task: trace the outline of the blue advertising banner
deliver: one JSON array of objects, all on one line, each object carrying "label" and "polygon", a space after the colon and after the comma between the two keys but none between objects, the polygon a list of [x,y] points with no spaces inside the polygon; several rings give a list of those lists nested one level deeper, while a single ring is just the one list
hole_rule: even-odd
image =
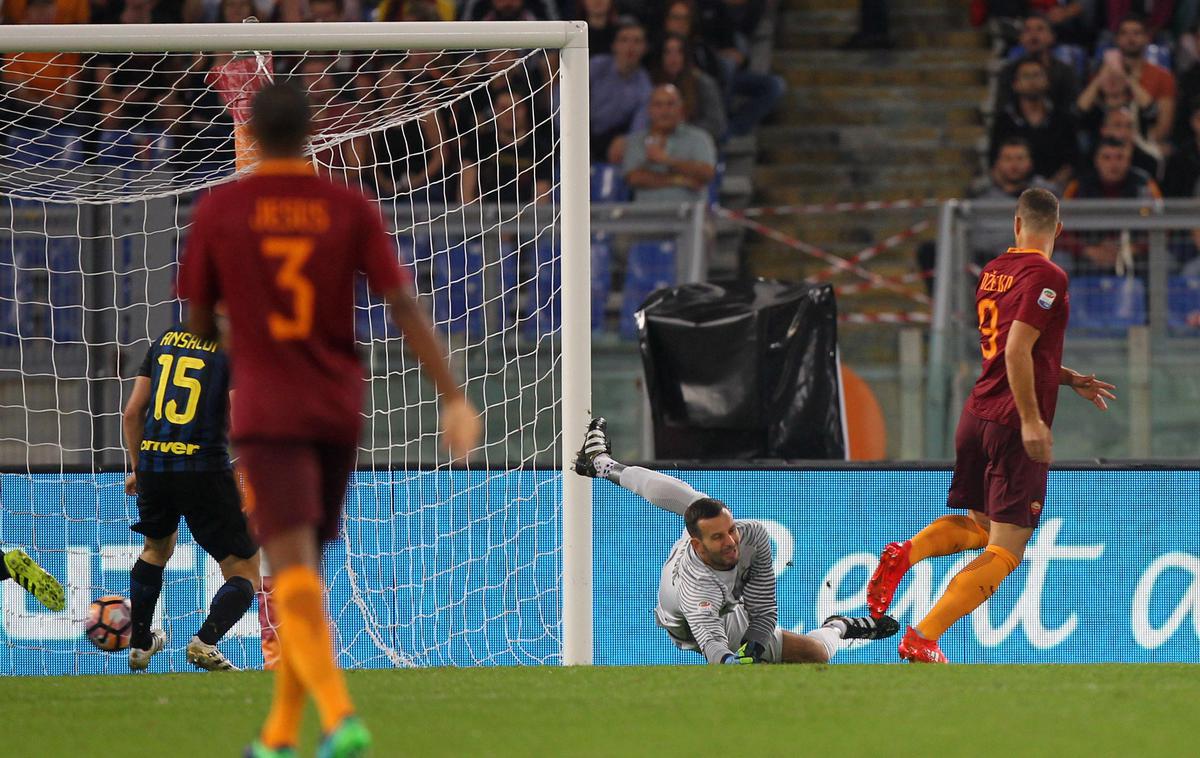
[{"label": "blue advertising banner", "polygon": [[[561,564],[558,477],[550,472],[429,472],[357,473],[347,507],[347,543],[336,543],[326,558],[326,574],[343,666],[555,664],[559,662]],[[1041,523],[1022,564],[989,602],[943,637],[943,648],[954,662],[1066,663],[1200,660],[1200,471],[1143,469],[1054,470]],[[939,470],[813,470],[668,471],[729,504],[737,517],[764,521],[774,540],[781,626],[805,632],[833,613],[865,614],[865,583],[884,543],[911,535],[941,513],[950,472]],[[120,474],[0,474],[0,547],[23,546],[66,583],[69,603],[65,613],[48,613],[12,582],[0,583],[0,674],[119,673],[127,670],[124,656],[98,652],[82,638],[90,599],[106,593],[128,594],[128,571],[140,548],[140,538],[127,530],[137,511],[121,490]],[[594,585],[595,661],[600,664],[702,663],[699,655],[677,651],[652,619],[661,564],[682,529],[682,520],[605,481],[594,483]],[[160,604],[161,623],[171,635],[170,651],[156,658],[152,671],[188,670],[181,650],[199,625],[222,578],[183,527]],[[924,561],[901,584],[892,612],[905,624],[919,620],[973,553]],[[238,666],[261,666],[258,618],[251,611],[221,645]],[[894,662],[896,640],[855,646],[837,655],[844,662]]]}]

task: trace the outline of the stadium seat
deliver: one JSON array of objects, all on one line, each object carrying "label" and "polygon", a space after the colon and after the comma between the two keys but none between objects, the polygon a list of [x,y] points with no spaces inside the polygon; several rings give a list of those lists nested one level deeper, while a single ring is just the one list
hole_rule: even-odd
[{"label": "stadium seat", "polygon": [[605,163],[592,164],[590,171],[590,193],[592,201],[604,203],[613,202],[626,202],[630,197],[619,166]]},{"label": "stadium seat", "polygon": [[1121,334],[1132,326],[1146,325],[1147,319],[1146,290],[1144,282],[1135,277],[1103,276],[1080,276],[1070,281],[1071,309],[1069,328],[1111,335]]},{"label": "stadium seat", "polygon": [[434,323],[439,327],[447,327],[451,333],[466,334],[471,337],[481,336],[485,333],[487,320],[484,298],[485,290],[485,270],[484,243],[479,240],[451,244],[434,252],[432,256]]},{"label": "stadium seat", "polygon": [[604,332],[607,301],[611,288],[611,269],[612,247],[607,235],[603,234],[594,234],[591,245],[591,324],[593,332]]},{"label": "stadium seat", "polygon": [[[364,277],[360,277],[356,280],[355,299],[355,328],[356,338],[363,343],[374,339],[399,337],[398,331],[394,325],[381,298],[370,293]],[[413,278],[415,285],[420,286],[420,280],[415,271],[414,262],[414,250],[419,241],[408,235],[401,235],[395,238],[399,251],[400,266]],[[420,243],[428,247],[428,238],[421,238]]]},{"label": "stadium seat", "polygon": [[47,130],[32,129],[16,126],[9,129],[4,142],[5,147],[3,164],[23,168],[46,165],[51,167],[64,168],[73,163],[79,163],[83,160],[82,149],[82,133],[78,130],[61,126],[53,127]]},{"label": "stadium seat", "polygon": [[719,160],[715,167],[714,176],[708,187],[708,200],[710,205],[719,205],[721,188],[726,168],[725,161]]},{"label": "stadium seat", "polygon": [[535,247],[534,268],[528,280],[528,294],[524,299],[528,304],[528,317],[524,322],[524,333],[531,339],[536,339],[551,333],[558,328],[561,317],[561,274],[558,247],[549,237],[538,242]]},{"label": "stadium seat", "polygon": [[624,288],[622,294],[622,306],[619,333],[626,339],[637,339],[637,329],[633,315],[651,293],[663,287],[672,286],[676,280],[676,246],[673,240],[637,241],[630,248]]},{"label": "stadium seat", "polygon": [[1189,317],[1195,314],[1196,318],[1200,318],[1200,277],[1175,276],[1170,278],[1168,285],[1168,324],[1170,329],[1200,331],[1200,325],[1189,326]]}]

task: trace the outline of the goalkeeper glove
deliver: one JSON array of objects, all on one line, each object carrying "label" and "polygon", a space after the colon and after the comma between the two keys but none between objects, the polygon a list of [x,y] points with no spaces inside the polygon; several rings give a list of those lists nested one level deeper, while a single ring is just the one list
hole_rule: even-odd
[{"label": "goalkeeper glove", "polygon": [[766,652],[765,646],[758,642],[744,642],[736,653],[729,653],[722,659],[722,663],[734,665],[743,664],[753,664],[760,663]]}]

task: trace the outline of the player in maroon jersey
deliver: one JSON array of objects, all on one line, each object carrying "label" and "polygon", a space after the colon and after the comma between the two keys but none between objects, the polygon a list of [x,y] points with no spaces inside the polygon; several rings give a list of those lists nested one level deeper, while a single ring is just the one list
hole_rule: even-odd
[{"label": "player in maroon jersey", "polygon": [[913,662],[948,662],[936,641],[952,624],[982,604],[1019,563],[1040,516],[1045,500],[1048,467],[1052,459],[1052,426],[1059,385],[1066,385],[1104,411],[1115,386],[1061,366],[1062,351],[1069,310],[1066,273],[1050,260],[1055,240],[1062,230],[1056,197],[1044,189],[1029,189],[1019,197],[1014,224],[1017,245],[987,264],[977,285],[976,300],[983,368],[963,411],[955,434],[956,462],[947,507],[968,509],[969,516],[949,515],[936,519],[909,541],[888,544],[868,585],[868,606],[873,616],[881,616],[889,607],[898,584],[911,565],[927,558],[983,548],[984,552],[953,578],[944,594],[917,627],[909,627],[899,647],[900,657]]},{"label": "player in maroon jersey", "polygon": [[303,157],[311,126],[311,110],[304,93],[289,84],[272,84],[256,95],[249,127],[264,160],[252,175],[214,190],[197,207],[179,277],[180,294],[189,301],[191,332],[213,335],[213,308],[219,300],[227,306],[233,383],[239,390],[232,416],[232,436],[246,480],[246,509],[273,570],[282,657],[275,670],[275,697],[259,740],[246,751],[251,756],[290,755],[295,746],[306,693],[315,699],[326,739],[320,755],[361,755],[371,738],[357,717],[333,654],[329,625],[323,610],[319,564],[323,541],[334,539],[362,425],[363,373],[354,347],[354,284],[356,272],[363,271],[371,289],[385,298],[397,325],[442,397],[443,439],[455,457],[465,455],[478,441],[481,423],[452,375],[442,348],[408,290],[408,283],[376,207],[358,192],[315,175]]}]

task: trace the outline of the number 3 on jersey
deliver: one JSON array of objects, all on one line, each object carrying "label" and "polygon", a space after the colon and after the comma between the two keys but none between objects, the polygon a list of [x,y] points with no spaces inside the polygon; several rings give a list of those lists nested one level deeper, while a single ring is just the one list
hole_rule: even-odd
[{"label": "number 3 on jersey", "polygon": [[978,304],[979,329],[981,336],[981,349],[984,360],[988,360],[995,356],[998,349],[997,345],[998,333],[997,325],[999,317],[998,307],[995,301],[991,299],[981,299]]},{"label": "number 3 on jersey", "polygon": [[268,325],[273,338],[280,341],[307,338],[312,331],[315,297],[315,290],[312,282],[302,271],[304,265],[312,254],[315,242],[309,237],[264,237],[261,244],[261,251],[265,257],[283,259],[274,283],[281,289],[292,294],[292,313],[291,317],[276,313],[269,314]]}]

